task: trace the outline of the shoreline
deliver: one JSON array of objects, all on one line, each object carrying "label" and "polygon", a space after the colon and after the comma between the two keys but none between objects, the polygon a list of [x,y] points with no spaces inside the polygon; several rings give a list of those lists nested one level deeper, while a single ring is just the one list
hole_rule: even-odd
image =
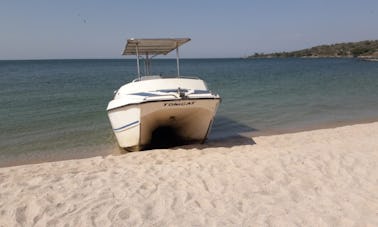
[{"label": "shoreline", "polygon": [[[27,154],[21,153],[10,157],[6,155],[0,155],[2,160],[0,163],[0,168],[4,168],[8,167],[17,166],[37,164],[70,160],[84,159],[96,157],[105,157],[111,155],[117,156],[131,153],[123,150],[117,146],[115,139],[113,144],[104,144],[100,146],[80,147],[75,148],[74,151],[70,150],[53,151],[48,153],[42,152]],[[248,141],[248,138],[253,138],[265,136],[272,136],[297,133],[311,131],[326,129],[331,129],[341,127],[378,122],[378,118],[368,118],[363,120],[355,120],[339,122],[317,124],[305,126],[285,128],[286,129],[260,131],[244,132],[229,136],[223,137],[221,136],[209,139],[203,144],[197,144],[185,145],[171,148],[167,148],[171,150],[184,148],[189,146],[195,148],[200,148],[207,145],[216,144],[220,141],[224,141],[228,144],[237,141]],[[153,150],[146,150],[140,152],[153,152]],[[82,153],[81,150],[87,150]]]},{"label": "shoreline", "polygon": [[137,152],[124,155],[112,155],[88,158],[0,168],[0,224],[5,226],[54,225],[84,226],[89,225],[128,225],[132,226],[149,225],[171,226],[184,225],[197,225],[201,226],[216,225],[250,225],[355,226],[378,226],[378,199],[375,195],[378,188],[378,143],[375,138],[378,133],[378,122],[364,124],[358,124],[340,127],[292,133],[235,140],[212,142],[198,146],[190,145],[172,149],[161,149],[148,152]]},{"label": "shoreline", "polygon": [[262,132],[258,131],[242,133],[240,133],[248,137],[249,137],[272,136],[286,134],[300,133],[301,132],[312,131],[326,129],[332,129],[341,127],[357,125],[362,124],[368,124],[378,122],[378,118],[374,117],[370,117],[372,118],[367,118],[359,120],[353,120],[345,121],[347,120],[336,122],[328,122],[312,124],[301,124],[301,126],[291,127],[287,127],[283,129],[277,129],[267,130]]}]

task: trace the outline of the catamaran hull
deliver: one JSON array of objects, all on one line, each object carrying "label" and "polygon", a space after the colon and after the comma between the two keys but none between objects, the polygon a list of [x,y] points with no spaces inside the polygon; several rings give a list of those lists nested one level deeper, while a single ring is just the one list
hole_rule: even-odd
[{"label": "catamaran hull", "polygon": [[220,100],[216,98],[212,99],[200,99],[187,99],[159,101],[146,102],[138,104],[133,104],[109,110],[108,115],[116,137],[118,142],[119,146],[128,150],[137,151],[149,146],[154,139],[155,133],[160,129],[168,129],[174,132],[174,135],[162,135],[167,138],[157,138],[168,141],[177,139],[176,137],[180,138],[180,143],[204,142],[211,128],[213,120],[219,104]]}]

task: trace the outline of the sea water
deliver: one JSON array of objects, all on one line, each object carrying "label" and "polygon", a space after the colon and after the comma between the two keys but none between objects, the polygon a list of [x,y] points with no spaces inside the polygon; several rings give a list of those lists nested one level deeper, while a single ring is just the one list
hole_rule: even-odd
[{"label": "sea water", "polygon": [[[190,76],[197,76],[205,80],[210,90],[219,93],[222,98],[209,140],[226,139],[240,134],[257,135],[289,132],[378,120],[378,62],[369,62],[356,59],[182,59],[180,65],[181,75]],[[136,77],[136,65],[134,60],[125,59],[105,60],[41,60],[19,61],[0,61],[0,166],[35,162],[46,160],[56,160],[109,154],[117,145],[107,117],[106,106],[111,99],[115,90]],[[153,62],[152,68],[153,74],[173,75],[177,74],[175,59],[158,59]]]}]

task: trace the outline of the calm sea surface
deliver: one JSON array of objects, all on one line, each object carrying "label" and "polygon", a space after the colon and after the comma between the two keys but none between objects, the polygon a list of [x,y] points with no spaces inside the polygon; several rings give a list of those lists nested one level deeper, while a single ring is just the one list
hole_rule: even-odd
[{"label": "calm sea surface", "polygon": [[[206,81],[210,89],[220,94],[222,99],[210,139],[229,138],[239,133],[266,134],[287,132],[361,122],[378,120],[378,62],[367,62],[355,59],[260,59],[256,60],[240,59],[182,59],[181,64],[181,75],[198,76]],[[108,101],[112,99],[113,91],[136,77],[136,69],[134,60],[34,60],[32,61],[0,61],[0,166],[38,161],[85,157],[110,153],[117,147],[107,116],[106,109]],[[175,60],[154,60],[152,68],[155,74],[175,74]]]}]

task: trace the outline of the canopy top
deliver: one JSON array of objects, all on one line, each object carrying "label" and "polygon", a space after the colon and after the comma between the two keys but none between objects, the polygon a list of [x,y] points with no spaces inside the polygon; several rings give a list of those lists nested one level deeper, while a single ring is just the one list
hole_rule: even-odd
[{"label": "canopy top", "polygon": [[127,42],[126,46],[123,52],[123,55],[157,55],[161,54],[165,55],[174,50],[180,46],[191,40],[190,38],[169,38],[147,39],[137,39],[131,38],[133,39],[128,39]]}]

